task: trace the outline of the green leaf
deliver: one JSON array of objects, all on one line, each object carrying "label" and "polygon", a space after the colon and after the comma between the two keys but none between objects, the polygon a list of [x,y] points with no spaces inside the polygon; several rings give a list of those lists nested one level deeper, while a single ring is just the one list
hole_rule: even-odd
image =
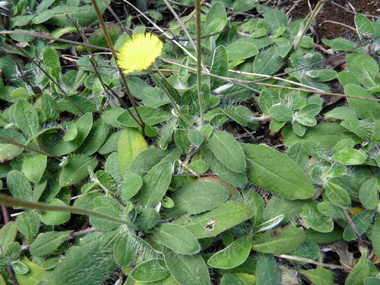
[{"label": "green leaf", "polygon": [[354,18],[355,24],[359,38],[363,41],[364,41],[363,36],[363,34],[367,33],[372,34],[374,33],[374,27],[373,27],[371,22],[370,21],[367,17],[360,13],[356,13]]},{"label": "green leaf", "polygon": [[38,235],[37,239],[31,244],[30,249],[30,253],[35,256],[41,256],[46,255],[51,253],[57,249],[61,243],[63,243],[66,238],[70,237],[72,232],[70,231],[60,232],[56,232],[52,232],[42,233]]},{"label": "green leaf", "polygon": [[234,2],[233,7],[234,12],[245,12],[253,8],[257,2],[255,1],[257,0],[238,0]]},{"label": "green leaf", "polygon": [[254,212],[254,216],[251,219],[252,225],[257,226],[258,225],[262,217],[264,210],[265,204],[264,200],[260,195],[258,192],[249,190],[248,188],[244,189],[243,188],[242,194],[243,192],[244,199],[247,205],[251,207]]},{"label": "green leaf", "polygon": [[175,224],[162,223],[157,226],[154,231],[154,236],[163,244],[175,252],[180,254],[189,255],[195,254],[200,251],[200,246],[197,240],[191,232],[183,227]]},{"label": "green leaf", "polygon": [[220,177],[222,179],[228,183],[229,183],[237,187],[244,187],[248,182],[247,176],[245,173],[241,173],[235,172],[226,167],[223,163],[219,161],[213,153],[207,146],[207,144],[202,146],[202,150],[206,160],[212,171],[214,173]]},{"label": "green leaf", "polygon": [[229,61],[235,61],[248,58],[254,56],[259,53],[258,52],[258,48],[253,44],[249,42],[244,42],[240,41],[242,42],[235,42],[231,44],[228,45],[226,49]]},{"label": "green leaf", "polygon": [[[352,218],[352,222],[354,223],[357,230],[360,235],[364,234],[370,225],[372,221],[374,213],[374,212],[370,210],[366,210],[357,214]],[[352,229],[348,224],[345,229],[343,234],[343,238],[348,241],[354,240],[358,238],[357,237]]]},{"label": "green leaf", "polygon": [[335,228],[334,230],[328,233],[324,233],[312,230],[313,229],[305,230],[306,238],[311,240],[318,244],[324,244],[334,242],[342,239],[343,234],[343,230],[340,228]]},{"label": "green leaf", "polygon": [[128,245],[131,241],[129,234],[124,233],[120,235],[114,243],[113,246],[113,252],[115,260],[120,266],[126,266],[133,262],[134,258],[135,259],[136,255],[135,251]]},{"label": "green leaf", "polygon": [[204,174],[209,168],[208,164],[205,162],[201,160],[193,160],[188,166],[196,172],[200,174]]},{"label": "green leaf", "polygon": [[325,193],[328,199],[334,204],[341,207],[346,207],[350,205],[351,204],[351,200],[346,190],[334,183],[330,182],[328,182],[325,188]]},{"label": "green leaf", "polygon": [[[156,108],[150,107],[137,107],[137,109],[141,117],[145,124],[152,126],[167,120],[170,119],[170,114]],[[138,123],[131,117],[127,111],[122,112],[117,118],[117,122],[118,122],[128,127],[135,127],[133,128],[139,127]],[[135,118],[138,118],[135,112],[134,108],[130,108],[131,113],[133,114]]]},{"label": "green leaf", "polygon": [[181,217],[172,222],[179,225],[180,225],[191,231],[197,238],[203,238],[215,236],[224,231],[250,218],[253,214],[253,210],[245,204],[233,200],[229,200],[217,208],[216,208],[208,212],[195,216],[189,216],[185,218]]},{"label": "green leaf", "polygon": [[98,163],[96,159],[92,157],[71,156],[68,161],[68,162],[63,168],[60,174],[59,178],[59,182],[60,186],[64,187],[72,185],[79,182],[83,179],[88,176],[88,167],[91,167],[91,169],[95,169]]},{"label": "green leaf", "polygon": [[[341,51],[347,51],[355,47],[356,45],[355,43],[346,39],[342,38],[337,38],[329,40],[327,39],[322,39],[322,42],[328,46],[334,49]],[[341,71],[339,74],[342,73]]]},{"label": "green leaf", "polygon": [[[292,256],[305,258],[309,259],[314,260],[320,255],[320,249],[315,242],[310,240],[306,238],[304,242],[297,248],[297,249],[287,254]],[[290,259],[292,258],[286,258],[291,260],[292,262],[301,264],[305,264],[308,262],[302,262],[294,260]]]},{"label": "green leaf", "polygon": [[61,72],[61,68],[58,51],[50,47],[45,47],[42,51],[42,57],[44,62],[47,67],[51,68],[53,77],[54,77],[57,79],[59,79],[59,75]]},{"label": "green leaf", "polygon": [[[217,17],[219,18],[215,18],[207,27],[206,25],[206,29],[205,33],[208,34],[212,34],[217,33],[222,31],[226,25],[228,21],[227,17]],[[216,40],[218,38],[220,34],[217,34],[215,35],[214,36]]]},{"label": "green leaf", "polygon": [[239,278],[233,275],[228,273],[228,274],[223,275],[223,276],[220,282],[220,285],[242,285],[242,284],[239,279]]},{"label": "green leaf", "polygon": [[122,174],[129,170],[131,165],[133,161],[137,156],[138,154],[147,149],[146,143],[143,137],[137,129],[126,127],[122,132],[119,139],[118,146],[118,151],[119,167]]},{"label": "green leaf", "polygon": [[356,119],[347,119],[342,122],[341,125],[350,131],[354,133],[358,136],[365,140],[369,140],[372,134],[372,130],[370,126],[364,122]]},{"label": "green leaf", "polygon": [[283,105],[273,105],[268,111],[270,116],[272,116],[272,118],[276,120],[285,122],[288,121],[292,121],[294,113],[287,107]]},{"label": "green leaf", "polygon": [[165,263],[163,259],[151,259],[149,260],[144,262],[135,267],[136,268],[132,271],[130,276],[134,279],[141,282],[152,282],[161,280],[169,276],[170,275],[169,271],[165,265]]},{"label": "green leaf", "polygon": [[177,129],[174,134],[174,140],[177,146],[184,151],[188,151],[191,143],[189,139],[186,131],[182,129]]},{"label": "green leaf", "polygon": [[3,163],[16,157],[24,151],[20,148],[14,145],[10,144],[6,144],[0,143],[0,163]]},{"label": "green leaf", "polygon": [[[60,225],[66,222],[70,219],[71,215],[70,213],[66,212],[46,211],[48,212],[43,212],[41,216],[40,217],[41,222],[47,225]],[[50,205],[54,205],[65,206],[66,204],[62,201],[58,199],[54,199],[49,202]]]},{"label": "green leaf", "polygon": [[352,84],[359,85],[360,83],[358,79],[354,74],[350,72],[343,71],[339,73],[338,74],[338,79],[340,83],[344,86],[348,84]]},{"label": "green leaf", "polygon": [[120,198],[125,202],[133,197],[139,191],[143,184],[143,181],[140,175],[133,173],[127,173],[127,174],[123,176],[123,181],[121,184],[121,189]]},{"label": "green leaf", "polygon": [[[347,53],[346,58],[347,66],[352,73],[358,78],[360,82],[364,87],[369,88],[378,86],[380,82],[378,66],[377,62],[373,59],[370,55],[361,53]],[[345,93],[348,95],[352,95],[354,94],[349,94]],[[355,96],[360,96],[359,94]]]},{"label": "green leaf", "polygon": [[109,130],[108,126],[102,125],[98,125],[93,127],[82,144],[78,149],[77,152],[84,155],[91,155],[98,151],[99,149],[103,144],[107,138],[108,136]]},{"label": "green leaf", "polygon": [[283,199],[278,196],[274,196],[269,202],[265,208],[262,219],[263,221],[267,221],[280,215],[283,214],[285,215],[281,223],[281,224],[285,224],[292,220],[297,215],[298,215],[301,210],[303,206],[304,202],[296,200],[297,201],[287,200]]},{"label": "green leaf", "polygon": [[28,267],[29,271],[25,274],[16,274],[15,276],[19,284],[25,284],[27,285],[32,284],[36,284],[41,281],[43,280],[44,275],[45,271],[39,266],[37,264],[30,262],[24,255],[20,260],[24,265]]},{"label": "green leaf", "polygon": [[14,222],[7,222],[0,230],[0,246],[2,250],[3,253],[6,253],[6,249],[15,239],[17,234],[17,230],[16,226]]},{"label": "green leaf", "polygon": [[313,284],[318,285],[333,285],[334,283],[334,273],[330,270],[326,269],[322,267],[318,267],[320,268],[309,270],[304,270],[298,269],[297,272],[307,277]]},{"label": "green leaf", "polygon": [[210,278],[208,270],[206,265],[200,254],[194,255],[179,255],[164,249],[164,256],[165,262],[171,274],[178,283],[184,285],[210,285]]},{"label": "green leaf", "polygon": [[54,16],[54,14],[50,9],[39,14],[35,17],[33,18],[32,23],[35,24],[40,24],[45,22]]},{"label": "green leaf", "polygon": [[343,149],[338,151],[332,156],[333,161],[346,165],[358,165],[362,164],[366,161],[367,157],[367,155],[360,151],[355,149]]},{"label": "green leaf", "polygon": [[20,262],[16,262],[12,264],[12,268],[15,272],[17,274],[23,275],[27,273],[28,273],[29,270],[27,266],[24,264]]},{"label": "green leaf", "polygon": [[318,211],[324,215],[329,217],[332,218],[336,218],[334,219],[340,218],[344,219],[345,217],[340,208],[332,203],[328,201],[324,201],[320,203],[319,203],[317,207]]},{"label": "green leaf", "polygon": [[[63,27],[67,26],[71,26],[73,25],[69,19],[64,15],[67,14],[71,15],[74,19],[78,19],[78,25],[83,27],[84,26],[91,26],[96,23],[97,17],[94,13],[92,5],[86,5],[78,7],[63,4],[59,5],[50,10],[54,13],[54,17],[49,19],[48,23]],[[105,11],[106,7],[102,1],[96,0],[98,6],[101,14]],[[111,1],[107,0],[108,5]]]},{"label": "green leaf", "polygon": [[76,126],[77,125],[72,125],[72,126],[68,132],[64,135],[63,140],[66,141],[72,141],[76,139],[78,134],[78,130]]},{"label": "green leaf", "polygon": [[165,217],[175,217],[186,213],[190,215],[198,214],[215,208],[223,203],[228,199],[229,195],[228,190],[218,184],[210,182],[196,181],[198,182],[191,183],[176,191],[171,197],[175,205],[172,209],[165,213]]},{"label": "green leaf", "polygon": [[298,166],[295,162],[283,154],[271,148],[261,145],[256,145],[242,144],[244,150],[247,157],[248,165],[248,175],[250,182],[256,185],[274,193],[282,197],[290,200],[310,198],[314,193],[314,189],[310,180]]},{"label": "green leaf", "polygon": [[327,69],[320,69],[319,71],[318,69],[319,75],[316,79],[317,81],[322,82],[330,81],[336,78],[338,74],[335,70]]},{"label": "green leaf", "polygon": [[208,141],[208,147],[213,153],[225,166],[233,171],[239,172],[243,172],[246,167],[246,163],[243,150],[237,141],[233,137],[233,136],[226,132],[222,131],[215,130],[213,134]]},{"label": "green leaf", "polygon": [[281,275],[278,267],[276,261],[272,255],[268,254],[258,253],[257,255],[258,259],[255,276],[256,276],[256,284],[260,284],[275,285],[281,284]]},{"label": "green leaf", "polygon": [[55,268],[59,263],[60,262],[58,258],[50,258],[52,259],[47,259],[42,265],[43,270],[49,270]]},{"label": "green leaf", "polygon": [[332,231],[334,228],[334,223],[332,219],[321,214],[318,210],[318,202],[314,200],[310,200],[306,201],[301,211],[300,215],[301,217],[310,227],[319,232],[327,233]]},{"label": "green leaf", "polygon": [[288,26],[286,14],[280,10],[275,9],[271,9],[267,11],[266,11],[264,15],[265,22],[266,21],[269,25],[269,30],[271,34],[274,34],[279,28]]},{"label": "green leaf", "polygon": [[379,202],[378,195],[378,186],[377,182],[378,178],[374,177],[369,179],[364,182],[363,183],[360,188],[359,193],[360,202],[362,203],[365,208],[370,209],[376,208],[380,201]]},{"label": "green leaf", "polygon": [[33,211],[29,210],[24,212],[16,218],[16,224],[17,228],[26,238],[29,241],[33,240],[33,239],[38,232],[40,223],[40,221],[37,213]]},{"label": "green leaf", "polygon": [[143,185],[136,199],[143,205],[148,206],[154,206],[158,205],[161,200],[164,196],[168,188],[171,181],[172,175],[172,163],[168,162],[162,162],[152,168],[148,174],[144,176],[143,181]]},{"label": "green leaf", "polygon": [[143,230],[146,230],[151,228],[156,225],[160,217],[158,213],[155,209],[147,207],[145,208],[143,208],[141,212],[137,217],[135,221],[135,224],[140,228]]},{"label": "green leaf", "polygon": [[27,156],[23,161],[23,163],[22,168],[25,175],[29,180],[35,183],[39,182],[45,170],[47,162],[47,156],[40,154],[38,154],[34,156]]},{"label": "green leaf", "polygon": [[15,170],[13,170],[8,173],[7,178],[7,183],[9,190],[14,197],[22,200],[33,201],[33,193],[29,180],[26,178],[24,174],[19,171]]},{"label": "green leaf", "polygon": [[[281,59],[281,58],[276,52],[273,48],[271,49],[265,50],[259,53],[255,58],[253,62],[253,73],[256,73],[268,75],[272,75],[276,73],[281,67],[282,66]],[[266,35],[266,30],[265,33]]]},{"label": "green leaf", "polygon": [[296,249],[302,244],[305,239],[305,234],[301,229],[294,226],[290,226],[285,229],[281,229],[280,227],[274,228],[265,232],[258,240],[254,240],[252,245],[252,249],[259,252],[276,254],[280,254],[287,253]]},{"label": "green leaf", "polygon": [[90,131],[93,123],[92,114],[93,113],[87,113],[84,115],[76,122],[75,126],[77,130],[78,133],[74,141],[79,147],[83,142],[84,142]]},{"label": "green leaf", "polygon": [[246,235],[236,240],[223,250],[218,252],[211,257],[207,262],[210,266],[218,268],[227,269],[233,268],[238,266],[244,262],[248,257],[251,250],[252,236]]},{"label": "green leaf", "polygon": [[206,17],[205,22],[206,27],[210,25],[211,23],[211,22],[220,17],[227,17],[226,8],[221,2],[215,2],[213,4],[208,12]]},{"label": "green leaf", "polygon": [[365,278],[369,277],[369,268],[367,259],[368,249],[366,248],[362,248],[361,251],[362,255],[361,257],[355,266],[349,274],[345,282],[346,285],[356,285],[363,284]]},{"label": "green leaf", "polygon": [[198,147],[203,143],[204,139],[204,138],[201,132],[195,129],[189,129],[187,132],[188,139],[197,147]]},{"label": "green leaf", "polygon": [[[62,260],[55,270],[49,282],[50,285],[75,284],[96,284],[103,283],[108,278],[109,274],[115,270],[117,266],[113,259],[112,254],[100,250],[100,240],[101,234],[89,234],[98,238],[92,238],[91,242],[86,243],[70,253]],[[82,270],[74,270],[79,267]]]},{"label": "green leaf", "polygon": [[[120,224],[116,222],[110,222],[110,221],[99,218],[98,217],[90,216],[90,222],[92,226],[102,231],[109,231],[115,228],[120,226]],[[93,209],[94,211],[102,213],[113,217],[120,218],[120,213],[108,205],[107,206],[103,205],[103,206]]]},{"label": "green leaf", "polygon": [[378,256],[380,255],[380,239],[376,237],[378,237],[380,233],[380,215],[376,213],[374,225],[372,229],[372,238],[371,238],[373,246],[374,251],[377,257]]},{"label": "green leaf", "polygon": [[114,178],[107,172],[101,170],[96,172],[96,177],[101,185],[103,186],[102,188],[114,194],[118,191],[118,185]]},{"label": "green leaf", "polygon": [[[229,68],[229,66],[228,61],[229,63],[227,52],[224,46],[220,45],[215,49],[213,56],[213,59],[211,68],[210,73],[213,74],[220,76],[227,77]],[[212,77],[210,83],[210,89],[213,90],[223,84],[224,82],[223,80]],[[213,5],[213,7],[216,6],[220,6],[218,5]],[[215,3],[219,3],[221,2],[217,2]],[[223,11],[225,11],[224,9],[223,7]]]},{"label": "green leaf", "polygon": [[170,100],[162,90],[156,87],[155,88],[151,87],[146,87],[142,90],[141,97],[144,102],[145,106],[157,108],[157,107],[170,103]]},{"label": "green leaf", "polygon": [[38,133],[39,127],[39,120],[38,115],[36,109],[23,99],[19,99],[16,104],[15,107],[14,114],[15,122],[28,138],[32,138],[33,137]]},{"label": "green leaf", "polygon": [[288,148],[288,149],[286,153],[287,156],[295,162],[296,162],[299,167],[303,170],[305,170],[308,164],[309,156],[309,154],[302,148],[302,144],[301,143],[297,143]]},{"label": "green leaf", "polygon": [[119,131],[115,133],[114,133],[109,136],[108,137],[106,141],[103,145],[99,150],[98,152],[101,154],[105,154],[113,152],[117,150],[118,144],[119,139],[122,132],[123,131]]},{"label": "green leaf", "polygon": [[344,127],[340,126],[340,122],[330,122],[326,123],[320,123],[313,127],[309,128],[306,134],[302,137],[297,136],[292,130],[290,126],[286,126],[283,128],[281,133],[284,138],[284,144],[287,146],[291,146],[296,143],[302,143],[308,141],[319,143],[321,147],[325,147],[327,150],[331,150],[337,143],[343,139],[348,138],[352,138],[356,143],[360,143],[361,141],[357,136],[348,131]]},{"label": "green leaf", "polygon": [[[97,112],[97,109],[93,102],[87,98],[80,95],[72,95],[74,96],[70,96],[71,101],[67,98],[65,97],[58,101],[57,103],[60,110],[61,111],[67,111],[76,115],[82,115],[82,113],[77,109],[79,108],[85,113],[93,112]],[[74,102],[75,103],[77,107],[74,106],[72,102]]]},{"label": "green leaf", "polygon": [[336,107],[331,111],[325,114],[325,117],[331,119],[329,118],[334,118],[342,120],[351,119],[357,119],[357,115],[355,109],[352,107]]}]

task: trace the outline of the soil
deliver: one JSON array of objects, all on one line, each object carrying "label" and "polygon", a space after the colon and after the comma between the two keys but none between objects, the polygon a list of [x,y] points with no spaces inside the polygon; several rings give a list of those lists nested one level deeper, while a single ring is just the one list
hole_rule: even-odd
[{"label": "soil", "polygon": [[[353,37],[357,39],[356,34],[352,31],[355,29],[354,18],[355,13],[360,13],[364,14],[372,21],[376,21],[380,13],[380,1],[366,0],[353,0],[349,1],[345,0],[335,0],[330,3],[326,3],[319,14],[316,19],[315,43],[321,43],[321,39],[333,39],[339,37],[349,38]],[[304,18],[311,12],[310,7],[314,9],[318,2],[318,0],[300,1],[295,0],[286,5],[289,8],[284,10],[286,11],[295,5],[295,7],[288,16],[293,17],[293,20]],[[339,24],[340,23],[352,27],[352,30]],[[327,21],[333,21],[337,23],[325,22]]]}]

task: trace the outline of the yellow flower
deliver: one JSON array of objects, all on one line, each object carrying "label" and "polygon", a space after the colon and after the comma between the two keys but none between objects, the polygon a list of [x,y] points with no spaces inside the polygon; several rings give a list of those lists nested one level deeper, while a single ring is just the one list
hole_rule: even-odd
[{"label": "yellow flower", "polygon": [[163,43],[157,36],[148,33],[142,34],[133,35],[131,40],[127,40],[124,44],[119,50],[118,58],[117,63],[120,67],[124,69],[123,73],[129,73],[135,71],[140,71],[149,68],[154,62],[157,57],[161,55],[163,47]]}]

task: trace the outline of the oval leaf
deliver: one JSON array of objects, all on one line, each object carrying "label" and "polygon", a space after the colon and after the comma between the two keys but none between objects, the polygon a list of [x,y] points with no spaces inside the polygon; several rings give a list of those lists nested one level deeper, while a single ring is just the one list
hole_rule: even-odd
[{"label": "oval leaf", "polygon": [[208,146],[213,153],[225,166],[233,171],[238,172],[243,172],[246,167],[246,163],[243,150],[241,148],[240,144],[236,141],[232,135],[224,131],[220,131],[216,130],[210,138],[208,142]]},{"label": "oval leaf", "polygon": [[248,163],[248,173],[249,181],[254,184],[278,195],[286,199],[292,200],[299,199],[307,199],[314,195],[314,189],[310,180],[298,166],[296,163],[285,155],[269,147],[262,145],[257,145],[243,144],[243,149],[246,155]]},{"label": "oval leaf", "polygon": [[169,248],[178,253],[188,255],[197,253],[200,249],[200,246],[197,240],[191,232],[183,227],[178,225],[165,223],[166,224],[161,224],[156,227],[154,233],[155,237],[162,243]]},{"label": "oval leaf", "polygon": [[240,238],[232,243],[225,249],[215,254],[208,260],[208,264],[213,267],[218,268],[226,269],[233,268],[243,263],[248,257],[251,250],[252,237],[248,235]]},{"label": "oval leaf", "polygon": [[163,259],[151,259],[140,264],[132,271],[130,276],[134,279],[138,281],[145,282],[152,282],[156,281],[161,280],[169,276],[170,274],[168,270],[165,265],[165,263]]}]

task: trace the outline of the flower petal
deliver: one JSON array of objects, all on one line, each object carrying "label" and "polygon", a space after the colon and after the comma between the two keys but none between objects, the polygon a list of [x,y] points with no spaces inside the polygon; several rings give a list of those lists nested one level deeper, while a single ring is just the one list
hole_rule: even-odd
[{"label": "flower petal", "polygon": [[119,54],[118,56],[117,63],[120,67],[124,69],[123,73],[129,73],[135,71],[139,71],[147,69],[151,66],[157,57],[161,55],[163,47],[162,41],[156,36],[149,33],[141,34],[133,35],[131,40],[127,40],[124,44],[119,50]]}]

